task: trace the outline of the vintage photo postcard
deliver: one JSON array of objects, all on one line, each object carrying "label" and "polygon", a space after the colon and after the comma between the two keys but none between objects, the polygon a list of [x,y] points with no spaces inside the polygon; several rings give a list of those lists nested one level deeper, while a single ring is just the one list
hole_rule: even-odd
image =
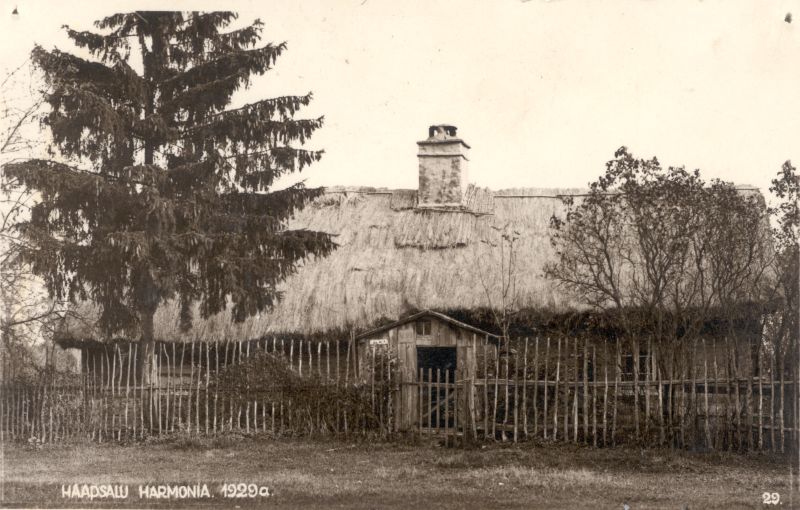
[{"label": "vintage photo postcard", "polygon": [[475,0],[136,1],[0,1],[0,505],[4,508],[520,508],[711,509],[800,507],[800,172],[800,1]]}]

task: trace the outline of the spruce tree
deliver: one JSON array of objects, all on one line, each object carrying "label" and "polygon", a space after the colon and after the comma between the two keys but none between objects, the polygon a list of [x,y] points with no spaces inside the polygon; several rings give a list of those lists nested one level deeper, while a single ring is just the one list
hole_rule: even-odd
[{"label": "spruce tree", "polygon": [[273,191],[275,179],[318,161],[322,153],[301,148],[324,119],[297,119],[294,114],[311,101],[311,94],[266,99],[237,108],[230,107],[234,92],[249,85],[250,76],[267,73],[286,48],[286,43],[259,45],[263,26],[259,19],[243,28],[230,28],[237,15],[230,12],[134,12],[113,15],[94,23],[98,31],[78,31],[64,27],[75,45],[88,51],[90,58],[35,46],[31,58],[43,72],[50,88],[46,99],[51,109],[42,122],[52,136],[52,160],[37,159],[7,165],[4,170],[42,197],[28,220],[17,225],[27,242],[18,262],[32,265],[54,298],[92,301],[99,307],[99,325],[109,336],[121,330],[140,340],[144,381],[148,381],[154,342],[154,313],[168,298],[180,302],[182,328],[191,328],[194,308],[204,317],[229,309],[233,320],[240,321],[273,305],[279,297],[278,285],[306,256],[325,256],[334,246],[328,234],[286,228],[286,219],[321,192],[298,185]]}]

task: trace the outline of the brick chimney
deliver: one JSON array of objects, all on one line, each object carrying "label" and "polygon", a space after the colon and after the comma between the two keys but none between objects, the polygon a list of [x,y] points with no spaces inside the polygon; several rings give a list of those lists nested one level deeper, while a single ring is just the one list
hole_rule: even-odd
[{"label": "brick chimney", "polygon": [[457,137],[457,130],[455,126],[445,125],[434,125],[429,127],[429,135],[426,140],[417,142],[419,149],[418,155],[419,167],[418,206],[453,206],[462,205],[468,182],[467,165],[468,161],[467,152],[470,147],[464,141]]}]

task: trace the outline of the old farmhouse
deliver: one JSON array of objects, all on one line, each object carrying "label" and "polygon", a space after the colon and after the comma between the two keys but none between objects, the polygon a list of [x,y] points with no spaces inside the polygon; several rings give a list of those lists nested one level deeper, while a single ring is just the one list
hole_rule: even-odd
[{"label": "old farmhouse", "polygon": [[[634,407],[648,406],[640,428],[665,424],[663,412],[658,420],[654,409],[680,397],[672,390],[665,394],[661,373],[687,382],[680,395],[690,394],[689,380],[698,384],[704,369],[707,378],[760,373],[760,361],[751,355],[760,338],[759,324],[747,321],[734,349],[726,339],[710,333],[679,355],[688,362],[681,366],[676,353],[658,352],[644,340],[620,346],[605,330],[593,329],[588,306],[544,276],[545,263],[554,259],[549,230],[550,217],[564,213],[563,196],[581,197],[583,190],[526,188],[495,191],[476,187],[468,181],[469,147],[452,126],[435,124],[418,144],[419,189],[332,188],[295,215],[287,227],[332,233],[338,246],[327,258],[307,260],[283,285],[284,296],[273,310],[235,324],[226,312],[195,323],[189,331],[181,331],[178,304],[163,304],[155,316],[156,357],[154,382],[168,385],[185,379],[190,369],[210,371],[228,362],[229,345],[232,358],[259,348],[282,352],[301,373],[335,373],[336,380],[353,375],[364,383],[374,379],[376,354],[393,352],[398,386],[393,390],[392,407],[401,411],[391,428],[436,428],[453,422],[433,412],[448,402],[429,386],[431,382],[470,381],[470,396],[460,397],[472,414],[461,418],[488,434],[503,413],[502,427],[520,410],[527,428],[532,408],[548,419],[536,417],[535,430],[554,437],[581,430],[588,438],[589,402],[599,414],[600,404],[590,399],[590,388],[620,384],[629,381],[632,389],[617,391]],[[138,331],[119,331],[108,337],[93,326],[94,309],[88,303],[79,308],[84,320],[69,319],[56,336],[61,346],[82,349],[84,372],[122,379],[129,371]],[[502,233],[511,227],[515,233],[515,307],[526,312],[514,328],[514,335],[521,338],[510,347],[500,348],[498,323],[491,311],[501,304]],[[511,406],[508,383],[518,378],[545,381],[532,396],[526,383],[521,389],[524,404],[517,405],[517,384]],[[610,427],[610,407],[603,409],[603,442]],[[121,368],[111,374],[108,361],[110,345]],[[505,404],[497,405],[500,379],[506,380]],[[639,433],[639,412],[627,423]],[[494,410],[489,405],[492,377],[494,381]],[[705,403],[706,417],[718,414]],[[694,418],[680,412],[680,424]],[[640,394],[639,381],[649,385]],[[207,346],[195,354],[195,344]],[[613,427],[617,416],[615,395]],[[180,377],[175,364],[180,357]],[[483,389],[473,386],[483,379]]]},{"label": "old farmhouse", "polygon": [[[287,227],[332,233],[339,247],[325,259],[310,260],[285,282],[283,299],[273,310],[237,324],[225,313],[195,323],[190,331],[181,331],[177,303],[167,303],[156,313],[155,339],[165,342],[249,341],[275,336],[344,340],[422,310],[433,310],[465,322],[466,312],[483,310],[482,319],[470,319],[470,326],[498,333],[486,311],[498,297],[492,283],[499,268],[498,230],[511,225],[521,234],[516,247],[518,292],[517,307],[566,314],[584,307],[545,278],[542,267],[552,256],[548,230],[550,216],[563,210],[561,196],[581,194],[578,189],[515,189],[492,191],[468,184],[468,145],[457,136],[455,126],[432,126],[426,139],[419,142],[419,190],[394,190],[367,188],[331,188],[294,217]],[[59,333],[57,340],[63,347],[93,347],[111,341],[136,340],[138,331],[117,331],[110,339],[92,326],[92,320],[70,320]],[[86,304],[80,309],[84,317],[93,317],[92,305]]]}]

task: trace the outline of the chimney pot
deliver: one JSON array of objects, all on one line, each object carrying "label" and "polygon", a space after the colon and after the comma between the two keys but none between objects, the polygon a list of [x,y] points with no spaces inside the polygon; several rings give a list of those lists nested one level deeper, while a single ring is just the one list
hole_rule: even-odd
[{"label": "chimney pot", "polygon": [[457,138],[457,129],[455,126],[447,125],[433,125],[429,127],[429,139],[434,139]]}]

